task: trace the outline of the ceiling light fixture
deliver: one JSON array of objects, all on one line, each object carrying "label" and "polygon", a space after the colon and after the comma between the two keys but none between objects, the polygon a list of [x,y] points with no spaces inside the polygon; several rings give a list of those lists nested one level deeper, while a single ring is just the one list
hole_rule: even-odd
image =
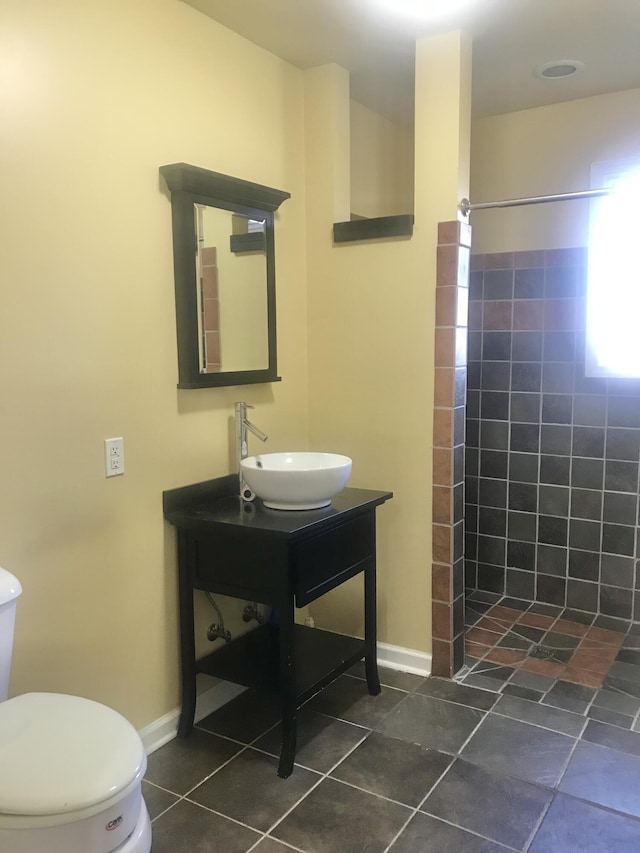
[{"label": "ceiling light fixture", "polygon": [[469,4],[472,0],[377,0],[378,4],[391,10],[395,13],[416,20],[424,20],[436,19],[455,12],[459,9]]},{"label": "ceiling light fixture", "polygon": [[559,79],[574,75],[584,70],[584,64],[578,60],[566,59],[547,62],[534,69],[533,76],[543,79]]}]

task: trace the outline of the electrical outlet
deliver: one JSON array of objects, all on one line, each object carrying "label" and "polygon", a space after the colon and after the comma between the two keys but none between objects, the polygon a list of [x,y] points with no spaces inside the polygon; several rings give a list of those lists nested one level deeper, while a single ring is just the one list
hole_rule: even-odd
[{"label": "electrical outlet", "polygon": [[124,441],[122,437],[106,439],[104,443],[105,447],[105,461],[106,477],[110,477],[124,474],[125,469],[124,464]]}]

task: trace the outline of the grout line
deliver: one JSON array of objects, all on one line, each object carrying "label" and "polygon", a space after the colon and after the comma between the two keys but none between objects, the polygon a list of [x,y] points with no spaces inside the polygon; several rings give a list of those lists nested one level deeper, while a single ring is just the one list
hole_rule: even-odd
[{"label": "grout line", "polygon": [[[407,694],[415,692],[420,685],[431,676],[422,676],[415,673],[411,673],[400,670],[396,670],[378,663],[379,677],[380,675],[380,670],[386,669],[390,671],[414,677],[417,679],[416,685],[410,689],[387,684],[380,680],[381,687],[383,687],[407,693]],[[366,682],[366,675],[359,675],[354,673],[346,672],[345,675],[357,680]]]},{"label": "grout line", "polygon": [[188,797],[193,791],[225,767],[249,748],[248,745],[244,745],[242,749],[241,749],[233,755],[222,764],[210,773],[204,776],[197,784],[193,786],[183,795],[183,799]]},{"label": "grout line", "polygon": [[352,721],[342,717],[334,716],[328,713],[314,710],[313,713],[323,717],[343,723],[358,728],[366,729],[368,731],[373,731],[374,729],[361,723],[356,723]]},{"label": "grout line", "polygon": [[411,814],[407,820],[401,827],[397,833],[392,839],[389,845],[388,844],[383,853],[387,853],[392,848],[395,843],[405,830],[414,818],[418,811],[416,808]]},{"label": "grout line", "polygon": [[157,815],[151,819],[151,824],[152,824],[161,817],[166,814],[170,811],[184,799],[179,797],[176,802],[172,804]]},{"label": "grout line", "polygon": [[270,726],[250,742],[244,741],[206,729],[196,724],[193,728],[198,730],[204,733],[238,745],[242,747],[247,747],[266,734],[266,733],[279,724],[279,722],[271,726]]},{"label": "grout line", "polygon": [[506,851],[514,851],[514,853],[521,853],[518,849],[511,846],[503,842],[496,841],[496,839],[483,835],[472,829],[456,824],[449,820],[440,816],[433,815],[430,813],[421,812],[424,814],[434,819],[457,829],[461,830],[470,835],[488,841],[493,845],[497,845],[499,850],[503,849]]},{"label": "grout line", "polygon": [[585,804],[595,809],[609,813],[609,814],[622,817],[640,824],[640,815],[620,810],[608,805],[593,801],[577,795],[568,792],[558,791],[557,793],[565,797]]},{"label": "grout line", "polygon": [[419,811],[425,804],[430,795],[432,794],[435,789],[449,772],[455,763],[457,759],[457,754],[456,756],[452,756],[452,760],[428,791],[419,803],[415,810],[415,812]]},{"label": "grout line", "polygon": [[385,849],[384,853],[392,850],[393,845],[404,831],[408,825],[415,817],[419,813],[436,821],[441,822],[474,837],[482,839],[489,842],[493,845],[498,845],[498,848],[507,851],[514,851],[514,853],[521,853],[518,849],[506,844],[488,836],[483,835],[469,828],[464,827],[438,815],[420,811],[417,807],[411,817],[394,838],[390,845]]},{"label": "grout line", "polygon": [[[226,820],[250,830],[255,833],[262,834],[263,831],[240,820],[217,810],[211,807],[190,799],[186,796],[181,799],[191,804],[203,809],[212,814],[214,814]],[[263,839],[259,838],[256,842],[257,844]]]},{"label": "grout line", "polygon": [[277,841],[277,843],[281,845],[288,850],[296,851],[296,853],[308,853],[303,848],[299,848],[281,840],[265,834],[255,842],[255,844],[250,847],[247,853],[251,853],[257,849],[258,845],[260,845],[264,839]]},{"label": "grout line", "polygon": [[[179,799],[152,820],[155,820],[163,814],[164,814],[183,800],[194,801],[188,800],[189,795],[202,784],[208,780],[242,753],[248,749],[249,745],[217,734],[216,736],[241,745],[242,748],[235,753],[228,759],[210,773],[205,775],[194,785],[181,795],[176,793],[153,782],[145,779],[148,783],[177,797]],[[204,729],[200,729],[210,734],[215,734]],[[204,808],[208,808],[199,803],[194,803]],[[249,827],[255,831],[259,831],[252,827]],[[215,810],[208,809],[210,812]],[[224,814],[223,817],[229,817]]]},{"label": "grout line", "polygon": [[[281,724],[280,720],[261,732],[248,743],[218,734],[207,729],[200,729],[200,730],[239,745],[242,747],[228,759],[211,773],[202,778],[197,784],[187,791],[183,798],[187,797],[197,788],[225,767],[232,761],[250,748],[274,758],[273,754],[254,746],[256,743],[275,728]],[[279,757],[275,756],[276,760]]]},{"label": "grout line", "polygon": [[[294,766],[298,766],[317,774],[325,776],[329,774],[349,755],[359,746],[362,744],[373,731],[372,729],[366,729],[366,732],[349,751],[326,772],[321,771],[299,761],[294,762]],[[279,753],[272,753],[262,748],[255,746],[250,747],[256,751],[274,758],[279,759]]]},{"label": "grout line", "polygon": [[[160,817],[165,814],[169,811],[184,798],[172,791],[161,786],[144,779],[147,784],[173,796],[176,797],[176,800],[160,812],[153,818],[151,820],[152,823]],[[144,798],[144,791],[143,796]]]},{"label": "grout line", "polygon": [[271,833],[302,801],[324,781],[328,778],[330,773],[341,763],[352,754],[371,733],[371,731],[356,744],[338,761],[325,773],[320,775],[318,781],[307,790],[304,795],[297,800],[290,809],[287,810],[266,832]]},{"label": "grout line", "polygon": [[449,764],[430,788],[424,798],[419,802],[418,806],[413,809],[411,814],[405,823],[391,841],[389,845],[385,849],[384,853],[386,853],[392,848],[396,841],[406,829],[410,822],[414,819],[420,808],[425,802],[453,765],[456,759],[453,755],[450,764]]},{"label": "grout line", "polygon": [[[402,807],[409,810],[413,810],[415,808],[408,804],[360,786],[356,784],[334,776],[327,775],[324,777],[333,781],[344,785],[360,792],[376,798]],[[341,761],[336,764],[331,772],[337,768],[342,761]]]},{"label": "grout line", "polygon": [[464,742],[461,744],[456,753],[456,757],[461,755],[462,751],[467,745],[472,738],[476,733],[482,724],[487,719],[490,712],[489,710],[485,711],[481,709],[473,709],[479,711],[483,714],[481,718],[477,724],[470,733]]},{"label": "grout line", "polygon": [[547,814],[556,798],[556,791],[551,791],[552,795],[546,807],[542,811],[528,839],[523,847],[523,851],[528,851],[534,840]]},{"label": "grout line", "polygon": [[582,717],[584,722],[578,734],[570,734],[564,731],[546,726],[539,722],[534,722],[530,720],[524,720],[519,717],[515,717],[504,713],[499,713],[495,708],[499,705],[498,701],[489,712],[494,714],[499,717],[508,719],[548,731],[555,734],[559,734],[574,739],[580,739],[589,720],[582,715],[565,709],[539,703],[533,703],[552,711],[558,711],[562,713],[570,714],[576,717]]}]

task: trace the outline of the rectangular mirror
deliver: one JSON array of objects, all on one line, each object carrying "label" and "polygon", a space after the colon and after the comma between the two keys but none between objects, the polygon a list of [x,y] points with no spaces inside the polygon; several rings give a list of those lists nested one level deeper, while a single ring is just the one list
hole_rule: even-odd
[{"label": "rectangular mirror", "polygon": [[196,280],[198,307],[198,330],[200,373],[223,373],[253,370],[267,370],[269,366],[268,303],[265,221],[202,204],[195,203],[194,210],[197,241]]},{"label": "rectangular mirror", "polygon": [[275,306],[275,272],[273,212],[290,194],[185,164],[173,164],[159,169],[171,191],[179,378],[178,388],[193,388],[277,381],[277,360]]}]

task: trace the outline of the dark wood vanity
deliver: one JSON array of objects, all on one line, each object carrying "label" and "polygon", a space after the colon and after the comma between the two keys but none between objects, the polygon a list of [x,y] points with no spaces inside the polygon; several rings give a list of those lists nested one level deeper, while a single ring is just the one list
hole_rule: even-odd
[{"label": "dark wood vanity", "polygon": [[[296,714],[301,705],[364,657],[369,692],[374,696],[380,692],[376,654],[376,508],[394,496],[389,492],[345,488],[326,508],[301,511],[282,511],[265,508],[259,499],[247,504],[237,496],[237,475],[163,492],[164,516],[177,530],[181,655],[182,704],[178,735],[186,738],[193,728],[196,698],[196,674],[201,673],[280,695],[282,706],[282,744],[278,774],[284,778],[292,773],[296,748]],[[193,590],[203,590],[248,601],[257,601],[275,608],[277,617],[198,660],[195,655]],[[364,640],[294,623],[295,607],[303,607],[359,573],[364,573]]]}]

